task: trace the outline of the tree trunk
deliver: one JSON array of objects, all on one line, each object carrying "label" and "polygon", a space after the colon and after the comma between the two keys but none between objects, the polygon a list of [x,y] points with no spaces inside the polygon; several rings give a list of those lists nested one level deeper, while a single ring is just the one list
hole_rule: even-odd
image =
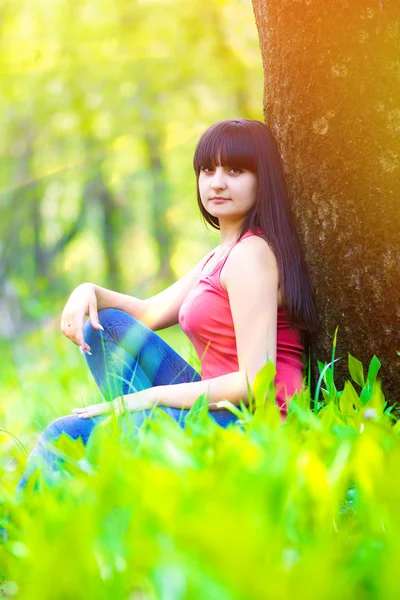
[{"label": "tree trunk", "polygon": [[389,402],[400,399],[400,359],[396,352],[400,347],[400,147],[400,82],[399,59],[400,37],[400,4],[395,0],[380,0],[344,2],[340,0],[253,0],[262,53],[265,78],[264,99],[264,119],[277,139],[283,159],[288,187],[316,293],[321,326],[312,342],[314,379],[318,376],[316,359],[329,362],[335,326],[339,326],[336,357],[343,357],[335,366],[335,381],[341,388],[348,377],[347,352],[360,359],[366,367],[374,354],[382,361],[382,388]]},{"label": "tree trunk", "polygon": [[97,204],[101,211],[102,229],[102,237],[106,267],[107,279],[112,289],[119,289],[121,280],[120,273],[120,269],[117,250],[120,226],[119,219],[120,215],[118,206],[114,196],[107,186],[104,179],[102,163],[95,163],[95,167],[84,187],[86,200],[87,202]]},{"label": "tree trunk", "polygon": [[151,199],[152,211],[152,228],[153,236],[157,244],[157,248],[159,264],[159,271],[158,276],[163,281],[169,281],[174,278],[170,263],[172,253],[173,239],[171,228],[166,217],[168,208],[170,204],[167,177],[161,155],[161,146],[160,141],[155,131],[152,131],[149,127],[144,136],[147,157],[153,184],[153,191]]}]

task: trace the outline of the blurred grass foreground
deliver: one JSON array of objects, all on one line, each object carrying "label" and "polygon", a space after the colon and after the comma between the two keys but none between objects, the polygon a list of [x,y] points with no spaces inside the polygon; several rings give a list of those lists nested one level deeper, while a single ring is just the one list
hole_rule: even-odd
[{"label": "blurred grass foreground", "polygon": [[[274,370],[270,363],[261,370],[254,385],[254,406],[230,407],[240,415],[240,422],[221,429],[208,415],[206,399],[201,396],[192,408],[185,431],[158,408],[154,420],[143,424],[136,436],[126,435],[115,419],[106,427],[96,427],[86,447],[64,435],[56,443],[56,451],[66,459],[53,479],[47,480],[38,469],[22,496],[15,489],[24,467],[25,445],[33,445],[16,427],[3,427],[0,439],[1,482],[0,487],[0,522],[7,530],[0,544],[0,589],[3,596],[30,599],[203,599],[306,599],[399,598],[400,584],[391,571],[399,558],[400,508],[400,481],[397,474],[400,457],[400,427],[386,403],[377,374],[381,363],[374,356],[366,373],[356,357],[348,356],[350,378],[342,391],[335,390],[333,363],[320,365],[321,377],[313,400],[308,389],[291,399],[287,421],[282,426],[272,391]],[[51,366],[57,362],[56,344],[50,335],[43,344],[43,369],[30,379],[31,395],[26,404],[26,418],[34,420],[35,406],[51,404],[57,392],[55,381],[69,386],[71,372],[77,378],[86,365],[62,364],[56,378]],[[12,422],[6,417],[3,403],[3,421]]]}]

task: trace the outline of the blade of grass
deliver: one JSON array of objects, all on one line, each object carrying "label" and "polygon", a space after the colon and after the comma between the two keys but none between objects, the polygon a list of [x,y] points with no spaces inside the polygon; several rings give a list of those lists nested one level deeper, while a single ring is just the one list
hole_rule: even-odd
[{"label": "blade of grass", "polygon": [[[314,413],[318,412],[317,411],[319,394],[323,378],[326,371],[330,366],[333,363],[327,363],[321,373],[317,384],[315,397],[314,402]],[[333,361],[334,362],[341,360],[341,356]]]}]

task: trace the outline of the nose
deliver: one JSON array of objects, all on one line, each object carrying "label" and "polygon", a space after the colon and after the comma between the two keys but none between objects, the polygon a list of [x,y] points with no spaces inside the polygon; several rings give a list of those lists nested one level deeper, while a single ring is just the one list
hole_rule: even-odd
[{"label": "nose", "polygon": [[226,186],[225,173],[223,168],[221,167],[216,167],[216,168],[212,177],[211,180],[210,184],[213,189],[224,189]]}]

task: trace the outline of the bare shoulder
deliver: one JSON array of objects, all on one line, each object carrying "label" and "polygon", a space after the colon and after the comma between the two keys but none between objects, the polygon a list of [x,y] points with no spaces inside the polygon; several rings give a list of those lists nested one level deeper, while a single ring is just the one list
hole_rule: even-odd
[{"label": "bare shoulder", "polygon": [[[227,291],[230,284],[233,280],[252,277],[259,279],[260,275],[270,273],[274,279],[277,278],[279,287],[279,275],[278,266],[275,254],[266,240],[258,236],[254,235],[241,240],[232,250],[221,272],[220,281],[223,288]],[[281,303],[281,295],[279,290],[278,296],[279,298],[278,302]]]},{"label": "bare shoulder", "polygon": [[267,241],[259,236],[253,235],[241,240],[232,250],[227,260],[226,265],[229,269],[246,268],[252,267],[257,268],[263,268],[268,267],[277,269],[277,261],[274,253]]}]

